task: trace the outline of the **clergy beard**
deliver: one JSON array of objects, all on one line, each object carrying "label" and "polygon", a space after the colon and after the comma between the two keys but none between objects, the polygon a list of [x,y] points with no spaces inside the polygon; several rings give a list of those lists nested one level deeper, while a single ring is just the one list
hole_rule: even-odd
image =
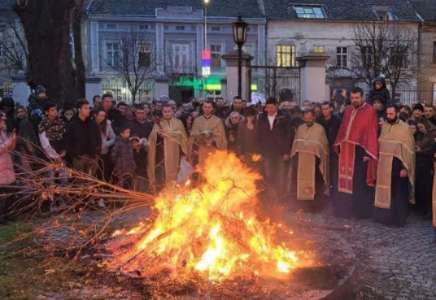
[{"label": "clergy beard", "polygon": [[358,108],[362,106],[364,104],[361,102],[352,102],[352,106],[357,109]]},{"label": "clergy beard", "polygon": [[311,122],[306,122],[306,125],[309,127],[313,126],[314,122],[313,121]]},{"label": "clergy beard", "polygon": [[396,123],[398,119],[399,118],[394,118],[396,119],[387,119],[388,123],[392,125]]}]

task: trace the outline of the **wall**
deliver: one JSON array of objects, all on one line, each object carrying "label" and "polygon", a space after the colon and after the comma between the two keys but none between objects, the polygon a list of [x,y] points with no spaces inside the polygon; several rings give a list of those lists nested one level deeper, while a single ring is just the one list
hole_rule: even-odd
[{"label": "wall", "polygon": [[420,51],[420,66],[419,81],[420,101],[428,103],[436,103],[436,97],[433,95],[436,91],[436,65],[433,61],[433,43],[436,42],[436,22],[434,23],[430,23],[423,25],[422,29]]}]

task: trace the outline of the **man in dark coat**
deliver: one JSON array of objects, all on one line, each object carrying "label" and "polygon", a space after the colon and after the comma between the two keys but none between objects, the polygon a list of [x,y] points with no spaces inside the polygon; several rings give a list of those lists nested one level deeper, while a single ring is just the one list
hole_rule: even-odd
[{"label": "man in dark coat", "polygon": [[330,166],[329,171],[331,187],[330,188],[330,194],[332,198],[337,191],[338,173],[338,158],[337,154],[334,150],[334,144],[341,124],[341,120],[334,112],[333,102],[326,102],[321,104],[321,110],[322,116],[318,119],[318,123],[324,127],[327,137],[329,145],[329,156]]},{"label": "man in dark coat", "polygon": [[269,98],[266,102],[265,112],[260,115],[257,124],[257,138],[259,145],[259,150],[263,159],[264,177],[269,187],[273,188],[278,195],[282,195],[285,190],[285,184],[287,177],[287,166],[290,158],[291,146],[291,139],[290,120],[288,115],[278,111],[278,104],[274,98]]},{"label": "man in dark coat", "polygon": [[101,145],[101,138],[99,130],[95,122],[90,117],[91,110],[88,101],[82,100],[77,102],[78,115],[72,120],[67,129],[66,136],[66,144],[67,154],[72,163],[74,169],[87,173],[91,175],[95,174],[98,165],[97,160]]},{"label": "man in dark coat", "polygon": [[141,139],[146,138],[147,140],[153,128],[153,124],[152,122],[148,120],[148,116],[145,109],[143,105],[136,105],[134,114],[135,118],[131,125],[132,135],[133,136],[139,137]]}]

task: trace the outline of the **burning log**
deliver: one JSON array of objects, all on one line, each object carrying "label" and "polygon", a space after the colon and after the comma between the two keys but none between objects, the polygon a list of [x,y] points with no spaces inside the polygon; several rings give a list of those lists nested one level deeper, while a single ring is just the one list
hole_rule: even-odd
[{"label": "burning log", "polygon": [[234,154],[223,152],[216,152],[210,156],[200,170],[204,180],[202,184],[194,188],[187,186],[165,190],[155,200],[154,208],[158,214],[151,227],[138,226],[130,230],[135,233],[129,235],[127,231],[114,233],[114,240],[107,245],[114,257],[107,262],[107,269],[129,273],[138,273],[145,277],[154,276],[166,269],[171,274],[178,276],[185,274],[198,275],[206,279],[218,282],[238,277],[248,277],[255,276],[277,278],[285,278],[298,266],[304,264],[298,257],[297,253],[288,249],[282,244],[274,243],[274,237],[278,226],[268,221],[260,221],[256,215],[257,195],[256,181],[261,178],[258,174],[244,166]]}]

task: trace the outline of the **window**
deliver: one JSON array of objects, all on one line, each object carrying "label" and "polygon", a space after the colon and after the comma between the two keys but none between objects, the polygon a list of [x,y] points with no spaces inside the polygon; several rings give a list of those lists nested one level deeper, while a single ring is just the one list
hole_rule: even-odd
[{"label": "window", "polygon": [[295,46],[293,45],[278,45],[277,44],[275,53],[276,59],[276,65],[280,67],[291,67],[296,66],[296,53]]},{"label": "window", "polygon": [[150,29],[149,25],[140,25],[140,30],[146,30]]},{"label": "window", "polygon": [[138,45],[138,65],[139,67],[148,68],[151,66],[152,54],[152,46],[151,44],[146,42],[143,42]]},{"label": "window", "polygon": [[399,47],[394,47],[390,49],[390,55],[389,60],[390,65],[399,67],[404,68],[408,68],[408,52],[404,45],[404,47],[398,46]]},{"label": "window", "polygon": [[433,64],[436,64],[436,41],[434,42],[433,43]]},{"label": "window", "polygon": [[214,68],[221,68],[222,66],[221,58],[222,54],[222,45],[218,44],[212,44],[210,45],[211,55],[211,67]]},{"label": "window", "polygon": [[191,62],[190,56],[191,52],[190,49],[189,44],[173,44],[172,47],[171,59],[172,65],[174,71],[183,72],[190,68]]},{"label": "window", "polygon": [[321,7],[311,6],[295,6],[294,9],[296,13],[298,18],[320,19],[324,19],[325,15],[324,11]]},{"label": "window", "polygon": [[106,25],[106,28],[109,29],[116,29],[117,28],[117,24],[111,23],[110,23]]},{"label": "window", "polygon": [[106,61],[108,65],[114,67],[119,66],[121,56],[120,43],[115,41],[110,41],[112,42],[106,42]]},{"label": "window", "polygon": [[337,67],[344,68],[348,67],[347,66],[348,56],[348,51],[347,47],[337,47]]},{"label": "window", "polygon": [[376,15],[377,19],[382,21],[383,20],[387,21],[394,20],[396,19],[395,15],[390,11],[388,7],[374,7],[373,10],[374,14]]},{"label": "window", "polygon": [[221,31],[221,27],[219,26],[211,26],[211,31],[216,32],[217,32]]},{"label": "window", "polygon": [[373,52],[371,47],[367,46],[365,46],[361,48],[361,52],[362,66],[364,67],[368,67],[372,65],[373,56]]},{"label": "window", "polygon": [[407,49],[400,46],[396,46],[398,47],[393,47],[390,49],[389,56],[389,64],[393,66],[398,66],[402,68],[407,68],[408,64]]},{"label": "window", "polygon": [[185,26],[181,25],[179,25],[174,28],[178,31],[184,31],[185,30]]}]

